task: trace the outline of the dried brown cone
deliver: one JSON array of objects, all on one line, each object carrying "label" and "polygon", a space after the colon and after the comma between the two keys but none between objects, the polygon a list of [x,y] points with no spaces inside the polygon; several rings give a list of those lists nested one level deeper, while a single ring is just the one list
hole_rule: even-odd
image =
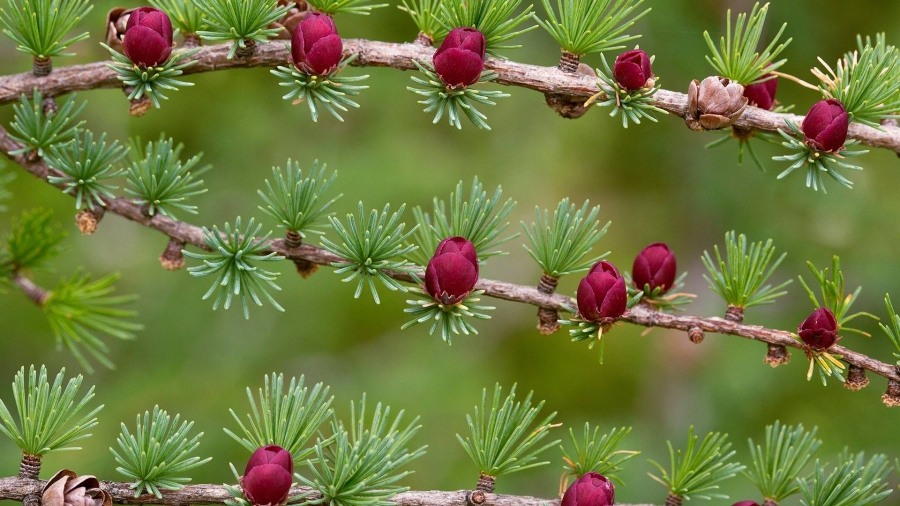
[{"label": "dried brown cone", "polygon": [[116,7],[107,12],[106,23],[106,44],[113,49],[121,53],[125,51],[123,45],[125,31],[128,20],[132,12],[137,9],[133,8]]},{"label": "dried brown cone", "polygon": [[112,506],[112,499],[109,493],[101,488],[99,480],[95,476],[87,475],[79,477],[72,471],[64,469],[56,473],[41,490],[41,506]]},{"label": "dried brown cone", "polygon": [[[268,26],[272,29],[285,28],[281,30],[275,38],[285,40],[290,40],[295,29],[299,24],[311,11],[308,4],[305,0],[301,0],[294,2],[289,2],[294,4],[282,18]],[[288,0],[278,0],[277,4],[280,8],[289,4]]]},{"label": "dried brown cone", "polygon": [[41,467],[41,456],[23,452],[20,464],[19,477],[23,478],[31,479],[38,480]]},{"label": "dried brown cone", "polygon": [[702,343],[705,337],[704,331],[699,327],[691,327],[688,331],[688,336],[691,342],[698,344]]},{"label": "dried brown cone", "polygon": [[[586,101],[585,97],[578,97],[555,93],[546,93],[545,98],[547,105],[561,116],[568,119],[577,119],[584,115],[590,107],[590,105],[585,105]],[[595,71],[588,65],[582,63],[577,65],[576,70],[570,71],[578,74],[596,77]]]},{"label": "dried brown cone", "polygon": [[182,269],[185,265],[185,259],[182,252],[185,246],[184,242],[172,238],[169,240],[164,252],[160,255],[159,260],[160,263],[163,268],[169,271],[176,271]]},{"label": "dried brown cone", "polygon": [[744,89],[742,85],[720,76],[711,76],[706,78],[701,82],[694,80],[690,84],[688,94],[688,110],[685,116],[686,123],[690,129],[696,131],[721,129],[731,126],[734,120],[738,118],[746,108],[748,100],[743,94]]},{"label": "dried brown cone", "polygon": [[844,385],[844,387],[852,391],[858,391],[868,386],[869,380],[867,377],[865,369],[850,363]]},{"label": "dried brown cone", "polygon": [[782,345],[769,343],[767,353],[765,357],[764,362],[774,368],[790,362],[790,354],[784,345]]},{"label": "dried brown cone", "polygon": [[495,477],[486,474],[482,472],[479,477],[479,479],[476,486],[476,490],[487,493],[493,493],[495,486]]},{"label": "dried brown cone", "polygon": [[725,319],[737,323],[742,323],[744,318],[744,309],[741,307],[733,305],[728,305],[725,315]]},{"label": "dried brown cone", "polygon": [[101,207],[97,207],[94,209],[83,209],[77,213],[75,218],[76,224],[80,232],[84,235],[90,235],[96,232],[97,228],[105,213],[105,209]]},{"label": "dried brown cone", "polygon": [[885,405],[889,407],[900,407],[900,382],[899,382],[890,378],[886,392],[882,397],[882,400]]},{"label": "dried brown cone", "polygon": [[[539,319],[538,328],[542,335],[551,335],[560,329],[559,319],[559,312],[555,309],[551,308],[539,307],[537,314]],[[537,290],[542,293],[550,295],[554,293],[558,284],[559,278],[543,273],[537,286]]]}]

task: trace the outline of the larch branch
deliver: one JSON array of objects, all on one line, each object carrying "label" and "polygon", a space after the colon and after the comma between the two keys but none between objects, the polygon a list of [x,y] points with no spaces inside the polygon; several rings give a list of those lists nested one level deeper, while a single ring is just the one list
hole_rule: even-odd
[{"label": "larch branch", "polygon": [[[736,336],[782,346],[803,349],[803,344],[792,337],[790,332],[735,322],[716,317],[704,317],[665,313],[640,305],[628,312],[621,320],[640,326],[674,329],[690,333],[699,329],[705,332]],[[207,250],[202,228],[157,214],[151,217],[139,206],[126,198],[103,199],[107,211],[161,232],[173,240]],[[558,294],[545,294],[535,287],[481,278],[476,287],[490,297],[542,307],[566,311],[576,307],[576,302],[570,297]],[[292,260],[304,260],[315,264],[329,266],[344,259],[315,245],[303,244],[295,248],[286,247],[283,239],[269,239],[269,250]],[[900,368],[835,344],[830,351],[841,356],[845,362],[863,368],[895,382],[900,382]],[[5,129],[0,126],[0,151],[45,183],[51,170],[41,159],[34,159],[23,154],[15,155],[9,154],[24,147],[9,136]],[[408,282],[414,281],[409,274],[389,271],[388,275],[395,279]]]},{"label": "larch branch", "polygon": [[[30,94],[34,88],[39,88],[45,97],[53,97],[72,92],[102,88],[121,88],[123,84],[104,62],[55,68],[47,77],[35,77],[31,72],[0,77],[0,105],[17,101],[22,93]],[[485,67],[498,73],[497,82],[504,85],[526,88],[545,93],[587,99],[601,91],[595,78],[577,73],[565,73],[555,67],[545,67],[489,57]],[[383,42],[363,39],[344,39],[344,56],[359,55],[352,65],[367,67],[387,67],[404,70],[415,70],[413,60],[430,61],[434,49],[420,44]],[[259,45],[252,57],[227,59],[229,44],[205,46],[193,57],[198,63],[184,70],[186,75],[234,68],[271,67],[288,64],[289,52],[281,40]],[[869,146],[889,149],[900,153],[900,127],[886,126],[881,130],[857,123],[850,123],[849,137]],[[784,120],[789,118],[801,125],[803,116],[776,113],[753,107],[748,107],[735,122],[735,126],[762,131],[775,131],[786,126]],[[677,117],[683,117],[688,105],[687,94],[663,89],[656,94],[656,105]]]}]

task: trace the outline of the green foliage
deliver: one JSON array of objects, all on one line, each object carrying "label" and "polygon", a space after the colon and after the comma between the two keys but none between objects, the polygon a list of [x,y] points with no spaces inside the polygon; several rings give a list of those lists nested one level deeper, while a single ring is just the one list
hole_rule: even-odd
[{"label": "green foliage", "polygon": [[753,443],[752,439],[748,440],[752,462],[752,466],[742,474],[757,487],[765,499],[778,503],[800,491],[797,479],[805,466],[823,442],[815,438],[817,427],[807,432],[801,424],[794,426],[781,425],[777,420],[774,425],[766,426],[764,447]]},{"label": "green foliage", "polygon": [[386,7],[390,4],[372,4],[366,3],[370,0],[308,0],[309,5],[317,12],[321,12],[333,16],[339,13],[347,13],[365,15],[369,15],[372,9]]},{"label": "green foliage", "polygon": [[279,167],[273,167],[273,175],[274,185],[266,180],[267,192],[258,189],[258,193],[265,203],[267,207],[259,206],[259,209],[276,219],[280,228],[295,232],[305,239],[308,234],[325,234],[316,227],[323,218],[332,215],[328,210],[343,194],[337,196],[327,201],[323,197],[337,177],[337,172],[333,171],[330,176],[326,176],[326,164],[319,165],[318,160],[314,161],[311,169],[305,178],[298,162],[293,162],[289,159],[284,171]]},{"label": "green foliage", "polygon": [[638,39],[641,35],[629,35],[625,33],[636,21],[650,12],[650,8],[632,15],[644,0],[557,0],[557,8],[555,12],[549,0],[541,0],[547,15],[546,21],[536,17],[536,21],[552,36],[564,51],[580,56],[593,53],[623,49],[626,43]]},{"label": "green foliage", "polygon": [[858,329],[846,327],[848,323],[857,318],[862,316],[877,320],[879,319],[871,313],[863,312],[848,314],[853,304],[857,300],[862,287],[858,287],[852,294],[845,294],[844,277],[840,267],[840,258],[835,255],[832,260],[830,279],[828,274],[829,268],[818,270],[809,260],[807,264],[821,290],[822,300],[821,304],[813,291],[801,275],[797,277],[804,288],[815,308],[825,307],[831,310],[838,322],[839,330],[853,332],[869,337],[870,334]]},{"label": "green foliage", "polygon": [[269,246],[268,241],[271,231],[260,237],[261,225],[255,225],[255,221],[252,217],[246,228],[243,228],[241,218],[237,217],[234,228],[226,221],[223,234],[215,224],[212,229],[203,228],[204,242],[209,249],[210,253],[195,253],[187,251],[182,252],[188,257],[202,261],[202,265],[187,268],[191,275],[197,277],[216,275],[215,281],[203,297],[204,301],[219,291],[213,305],[213,311],[224,303],[224,309],[229,309],[235,296],[239,296],[245,319],[249,319],[249,308],[248,299],[253,301],[257,306],[262,306],[260,294],[279,311],[285,311],[269,293],[268,289],[282,290],[275,282],[280,273],[266,270],[254,264],[258,263],[284,260],[274,252],[267,252]]},{"label": "green foliage", "polygon": [[440,20],[442,0],[401,0],[398,8],[408,13],[418,29],[421,33],[426,35],[434,41],[441,40],[447,36],[448,29],[442,25]]},{"label": "green foliage", "polygon": [[788,280],[778,286],[763,285],[785,258],[786,253],[782,253],[769,268],[775,252],[772,240],[750,244],[744,234],[736,236],[735,231],[725,233],[725,255],[724,260],[718,247],[714,245],[715,261],[706,250],[701,258],[710,276],[703,275],[711,290],[718,294],[730,305],[743,308],[764,304],[773,304],[775,299],[787,293],[784,289],[792,280]]},{"label": "green foliage", "polygon": [[557,413],[552,413],[539,422],[534,423],[544,404],[544,400],[533,406],[532,399],[533,392],[529,392],[523,401],[516,402],[516,385],[514,384],[506,397],[502,399],[502,389],[498,383],[494,390],[492,404],[488,405],[486,387],[483,391],[481,407],[476,406],[474,416],[466,415],[470,436],[464,439],[457,433],[457,437],[481,473],[495,478],[504,475],[548,464],[549,462],[535,462],[539,453],[561,442],[556,440],[541,446],[537,446],[548,434],[550,429],[556,426],[550,423]]},{"label": "green foliage", "polygon": [[[621,114],[622,126],[628,129],[629,123],[640,124],[642,117],[657,123],[654,113],[668,114],[668,112],[654,105],[656,101],[655,94],[662,88],[658,78],[652,81],[653,85],[630,91],[622,88],[614,77],[613,72],[603,54],[601,58],[605,70],[595,69],[603,91],[591,97],[585,104],[587,106],[593,103],[601,107],[613,107],[610,116],[614,117]],[[655,56],[650,56],[651,62],[655,61]]]},{"label": "green foliage", "polygon": [[470,27],[481,31],[485,36],[487,54],[498,57],[502,57],[497,50],[518,48],[522,45],[502,45],[515,37],[537,28],[538,24],[522,29],[518,29],[524,22],[534,17],[533,6],[529,5],[516,13],[523,0],[443,0],[440,5],[441,13],[439,21],[444,27],[448,31],[458,27]]},{"label": "green foliage", "polygon": [[520,235],[518,233],[507,237],[499,237],[510,224],[505,221],[517,203],[511,198],[501,202],[502,187],[498,186],[490,197],[476,176],[473,180],[468,199],[464,200],[463,182],[459,181],[450,196],[450,211],[448,216],[445,202],[435,197],[431,214],[418,207],[413,210],[418,226],[415,238],[419,248],[415,255],[409,255],[410,259],[423,266],[427,265],[439,242],[448,237],[460,236],[472,242],[475,248],[480,263],[484,263],[488,258],[505,253],[495,250],[502,244]]},{"label": "green foliage", "polygon": [[208,29],[208,25],[200,9],[195,5],[194,0],[148,0],[150,5],[165,12],[169,17],[174,28],[185,34],[196,34],[200,31]]},{"label": "green foliage", "polygon": [[231,41],[232,45],[228,54],[229,59],[233,58],[238,48],[246,48],[249,42],[258,43],[265,43],[269,38],[277,35],[282,28],[267,28],[274,22],[282,18],[293,5],[292,1],[280,6],[278,0],[194,0],[196,7],[200,10],[209,26],[208,30],[200,30],[196,33],[203,39],[215,42]]},{"label": "green foliage", "polygon": [[585,423],[582,439],[578,441],[573,428],[568,429],[574,452],[570,454],[564,446],[560,446],[565,463],[565,476],[577,478],[591,472],[596,472],[616,481],[622,483],[616,473],[622,470],[621,464],[639,455],[639,451],[618,450],[624,438],[632,431],[631,427],[614,428],[608,433],[601,434],[599,427],[595,427],[592,433],[590,423]]},{"label": "green foliage", "polygon": [[148,142],[144,147],[139,137],[131,139],[129,151],[131,162],[126,169],[126,176],[129,186],[124,191],[135,198],[134,203],[146,207],[148,215],[153,216],[158,213],[174,219],[174,207],[197,215],[197,207],[183,203],[187,198],[204,193],[209,190],[203,187],[203,180],[195,179],[210,169],[210,164],[195,169],[203,155],[202,152],[183,162],[180,158],[184,145],[180,143],[176,146],[172,138],[166,139],[165,134],[161,134],[157,142]]},{"label": "green foliage", "polygon": [[[900,366],[900,316],[895,312],[888,293],[885,297],[885,302],[888,313],[888,319],[890,323],[890,327],[880,322],[879,325],[894,345],[897,351],[894,355],[898,360],[897,365]],[[898,466],[898,470],[900,470],[900,466]]]},{"label": "green foliage", "polygon": [[548,209],[542,214],[539,207],[535,207],[536,221],[529,226],[522,222],[527,237],[532,246],[533,250],[523,245],[545,274],[558,278],[564,275],[587,271],[593,264],[607,256],[609,252],[584,260],[587,255],[600,239],[604,236],[610,225],[611,221],[602,226],[597,218],[600,208],[599,204],[590,209],[590,203],[587,199],[579,210],[567,197],[560,201],[551,219]]},{"label": "green foliage", "polygon": [[125,320],[137,316],[136,311],[121,309],[120,306],[137,300],[138,295],[113,296],[115,289],[114,284],[119,278],[119,274],[113,274],[91,282],[90,275],[79,272],[68,279],[63,279],[49,295],[44,304],[44,311],[54,332],[58,346],[67,348],[88,372],[92,374],[93,370],[81,349],[86,351],[104,366],[113,369],[114,365],[106,355],[110,349],[98,335],[105,334],[118,339],[131,340],[135,338],[134,332],[143,329],[143,325]]},{"label": "green foliage", "polygon": [[[449,124],[461,130],[460,111],[479,129],[491,130],[486,121],[487,117],[474,107],[473,102],[485,105],[497,105],[492,99],[508,97],[508,94],[495,90],[480,90],[467,86],[452,88],[443,83],[431,63],[412,60],[425,78],[414,75],[410,79],[425,88],[406,87],[407,89],[426,98],[417,102],[427,106],[423,111],[427,113],[436,112],[432,124],[437,124],[446,114]],[[498,73],[489,70],[484,70],[475,85],[494,81]]]},{"label": "green foliage", "polygon": [[104,182],[104,181],[118,177],[123,170],[115,166],[128,152],[115,140],[107,146],[105,132],[95,143],[93,132],[86,130],[71,141],[63,145],[52,145],[45,155],[47,163],[50,167],[61,172],[62,176],[50,174],[47,179],[49,183],[63,186],[63,192],[74,196],[77,210],[86,206],[93,210],[95,205],[104,206],[103,198],[114,198],[112,191],[118,187]]},{"label": "green foliage", "polygon": [[719,483],[736,475],[746,468],[736,462],[729,462],[736,452],[730,451],[731,443],[726,442],[727,434],[717,433],[709,433],[698,446],[699,437],[695,436],[691,427],[689,433],[687,448],[683,451],[674,449],[671,442],[667,440],[670,456],[670,472],[654,461],[649,462],[659,469],[661,476],[649,475],[654,479],[669,488],[670,494],[685,499],[728,499],[727,495],[711,492],[719,488]]},{"label": "green foliage", "polygon": [[29,100],[28,96],[23,93],[19,103],[13,104],[14,120],[10,125],[14,133],[10,133],[10,137],[24,145],[24,147],[10,152],[11,156],[34,150],[42,157],[51,146],[61,144],[74,138],[79,128],[86,122],[82,121],[75,122],[75,119],[86,106],[86,102],[82,102],[76,109],[75,102],[75,94],[70,95],[57,111],[44,111],[43,96],[36,87],[33,91],[33,99]]},{"label": "green foliage", "polygon": [[418,416],[406,426],[401,426],[403,410],[391,422],[390,407],[382,407],[381,402],[376,405],[370,424],[366,425],[366,399],[363,395],[358,412],[355,405],[351,402],[351,421],[349,431],[335,418],[331,425],[333,436],[327,440],[320,439],[315,447],[316,459],[306,461],[313,478],[307,478],[299,474],[294,474],[302,484],[313,489],[304,503],[311,505],[327,504],[333,506],[390,506],[394,504],[390,499],[395,495],[407,491],[408,487],[398,487],[397,483],[413,471],[399,471],[400,467],[425,454],[425,446],[412,450],[406,446],[420,428]]},{"label": "green foliage", "polygon": [[326,250],[340,257],[344,260],[332,263],[336,274],[351,273],[341,281],[348,282],[358,279],[354,297],[358,299],[367,283],[376,303],[381,303],[376,289],[375,280],[379,281],[390,290],[395,291],[407,292],[408,288],[385,274],[387,270],[408,273],[416,280],[417,266],[401,258],[415,250],[418,246],[405,244],[417,227],[405,233],[405,223],[399,222],[405,208],[405,204],[397,211],[390,215],[390,204],[386,204],[381,213],[373,209],[366,220],[363,202],[359,202],[358,215],[348,214],[346,227],[334,216],[328,217],[341,242],[340,246],[324,237],[320,241]]},{"label": "green foliage", "polygon": [[86,32],[64,40],[65,36],[90,12],[93,7],[88,0],[7,0],[8,9],[0,9],[0,22],[4,27],[3,32],[15,42],[19,51],[29,54],[36,58],[49,58],[57,56],[71,56],[75,53],[64,53],[71,44],[88,38],[90,33]]},{"label": "green foliage", "polygon": [[846,450],[840,457],[842,462],[826,475],[827,464],[823,464],[816,460],[813,473],[808,477],[802,477],[797,480],[803,496],[801,503],[805,506],[869,506],[880,501],[892,492],[883,480],[888,471],[882,467],[887,465],[887,459],[882,455],[876,455],[867,464],[863,465],[864,454],[849,456]]},{"label": "green foliage", "polygon": [[896,118],[900,112],[900,49],[886,43],[884,34],[878,34],[875,46],[871,45],[871,39],[867,37],[864,45],[861,37],[857,36],[859,50],[847,54],[839,60],[833,69],[822,58],[818,59],[826,70],[813,69],[813,74],[820,79],[819,89],[825,97],[840,100],[852,120],[880,129],[880,119]]},{"label": "green foliage", "polygon": [[482,312],[494,310],[495,306],[484,306],[479,303],[484,292],[479,290],[473,291],[464,300],[459,303],[448,306],[443,305],[423,290],[414,288],[408,290],[421,298],[406,301],[411,307],[405,308],[403,312],[413,315],[414,319],[404,324],[400,330],[404,330],[417,324],[432,321],[432,325],[429,331],[429,335],[433,335],[436,329],[440,326],[442,340],[451,345],[452,335],[457,335],[461,332],[466,335],[478,334],[477,330],[466,318],[471,318],[488,320],[490,316]]},{"label": "green foliage", "polygon": [[359,104],[347,97],[359,95],[360,91],[369,87],[351,84],[367,79],[369,75],[346,77],[338,74],[358,56],[354,54],[344,59],[328,76],[309,75],[301,72],[292,65],[281,66],[269,71],[274,75],[282,79],[280,86],[292,88],[290,92],[281,97],[286,100],[293,100],[292,104],[297,105],[305,102],[309,109],[313,121],[317,122],[319,114],[319,108],[323,108],[338,120],[344,122],[340,112],[348,112],[348,107],[359,108]]},{"label": "green foliage", "polygon": [[[789,167],[778,175],[776,179],[783,179],[799,168],[806,167],[806,187],[812,188],[817,192],[821,186],[823,193],[827,193],[824,183],[824,176],[828,175],[844,187],[852,189],[853,183],[837,171],[840,169],[861,171],[862,167],[854,165],[846,161],[846,157],[853,157],[868,153],[868,150],[853,150],[843,149],[838,153],[818,151],[804,141],[804,136],[799,126],[790,119],[785,119],[789,132],[779,129],[778,132],[783,138],[782,146],[795,152],[791,154],[774,156],[771,158],[776,161],[786,161],[792,163]],[[856,140],[847,140],[844,147],[853,147],[860,143]]]},{"label": "green foliage", "polygon": [[128,100],[139,100],[143,97],[149,98],[155,108],[161,107],[160,99],[168,99],[163,90],[177,91],[179,86],[193,86],[193,83],[175,79],[182,74],[184,69],[196,64],[198,60],[187,59],[198,52],[201,48],[196,48],[188,50],[173,51],[169,59],[161,66],[144,68],[131,62],[128,57],[106,45],[100,44],[110,52],[113,61],[105,65],[117,73],[117,79],[123,82],[128,91]]},{"label": "green foliage", "polygon": [[32,270],[42,268],[48,260],[58,255],[62,250],[60,245],[67,235],[53,220],[53,211],[35,207],[32,211],[24,211],[17,218],[13,219],[11,229],[4,237],[5,246],[0,257],[0,272],[5,271],[12,273],[22,270]]},{"label": "green foliage", "polygon": [[15,179],[15,173],[4,173],[5,166],[2,160],[0,160],[0,213],[6,212],[8,210],[7,206],[2,203],[3,201],[11,199],[12,193],[5,186]]},{"label": "green foliage", "polygon": [[47,367],[42,365],[38,374],[33,365],[29,368],[26,384],[25,368],[23,366],[16,375],[13,384],[13,394],[19,421],[15,420],[4,402],[0,399],[0,431],[12,440],[24,453],[37,456],[42,456],[53,452],[79,450],[80,448],[70,446],[75,442],[91,436],[87,431],[98,425],[96,415],[104,406],[98,406],[79,418],[75,418],[88,404],[94,396],[94,386],[79,400],[76,400],[83,379],[81,374],[65,383],[65,369],[61,370],[56,376],[52,385],[48,381]]},{"label": "green foliage", "polygon": [[768,80],[765,76],[781,67],[787,60],[774,60],[793,39],[777,44],[787,25],[783,24],[769,45],[762,52],[757,51],[768,11],[768,2],[760,8],[758,1],[749,14],[745,13],[738,14],[733,32],[731,22],[731,9],[727,11],[726,36],[722,37],[717,48],[708,32],[704,30],[704,37],[712,55],[705,58],[719,75],[746,86]]},{"label": "green foliage", "polygon": [[198,447],[202,432],[188,439],[194,422],[183,421],[179,427],[180,415],[176,414],[174,420],[164,411],[154,406],[152,418],[150,413],[145,411],[142,423],[140,414],[137,415],[135,435],[131,434],[124,423],[121,424],[121,432],[117,439],[121,453],[110,448],[118,465],[116,470],[135,482],[130,487],[136,491],[134,497],[138,497],[144,493],[151,493],[158,498],[162,498],[161,490],[179,490],[191,479],[180,474],[210,462],[211,458],[202,459],[196,456],[190,456]]},{"label": "green foliage", "polygon": [[334,414],[330,406],[334,396],[328,397],[329,388],[321,383],[315,384],[311,391],[304,385],[305,377],[301,375],[299,379],[292,377],[286,391],[283,374],[264,376],[264,387],[259,389],[259,403],[258,407],[249,386],[246,391],[252,412],[248,414],[246,426],[233,410],[229,410],[232,416],[238,424],[243,437],[236,434],[228,429],[224,429],[225,433],[238,442],[251,453],[261,447],[274,444],[283,448],[291,454],[295,462],[301,462],[315,451],[311,448],[303,449],[307,442],[316,432],[325,419]]}]

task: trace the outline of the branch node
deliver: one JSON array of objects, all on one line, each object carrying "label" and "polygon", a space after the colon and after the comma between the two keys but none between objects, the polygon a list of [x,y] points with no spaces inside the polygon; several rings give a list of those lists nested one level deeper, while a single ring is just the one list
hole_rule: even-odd
[{"label": "branch node", "polygon": [[[591,106],[586,104],[586,99],[582,97],[558,93],[545,93],[545,100],[547,105],[561,116],[570,119],[577,119],[584,115]],[[576,67],[571,71],[560,69],[566,72],[596,77],[596,74],[590,66],[576,61]]]},{"label": "branch node", "polygon": [[77,213],[75,218],[76,224],[80,232],[84,235],[90,235],[96,232],[97,228],[105,213],[105,209],[101,207],[98,207],[92,210],[88,208],[83,209]]},{"label": "branch node", "polygon": [[470,493],[470,498],[473,504],[482,504],[485,500],[485,493],[493,493],[495,486],[495,477],[486,474],[482,472],[476,486],[476,490]]},{"label": "branch node", "polygon": [[558,66],[558,69],[563,72],[574,73],[580,71],[580,56],[567,51],[563,50]]},{"label": "branch node", "polygon": [[844,387],[852,391],[858,391],[866,387],[869,383],[869,379],[867,378],[865,369],[850,363],[849,367],[844,385]]},{"label": "branch node", "polygon": [[682,497],[674,494],[670,493],[667,497],[665,501],[664,506],[682,506]]},{"label": "branch node", "polygon": [[[539,307],[537,314],[539,322],[537,327],[542,335],[550,335],[559,330],[560,326],[558,321],[560,318],[558,311],[556,309],[545,307]],[[552,295],[555,291],[558,284],[559,278],[543,273],[537,286],[537,290],[543,294]]]},{"label": "branch node", "polygon": [[[142,95],[140,98],[130,99],[130,103],[128,111],[131,116],[138,117],[142,116],[148,112],[153,106],[152,101],[146,95]],[[131,91],[128,87],[124,89],[126,95],[129,95]]]},{"label": "branch node", "polygon": [[698,344],[702,343],[705,337],[703,329],[697,326],[694,326],[689,328],[688,332],[688,336],[691,342]]},{"label": "branch node", "polygon": [[27,453],[23,453],[20,465],[19,476],[21,478],[31,479],[35,480],[39,479],[39,475],[41,467],[41,456]]},{"label": "branch node", "polygon": [[45,57],[34,57],[32,61],[33,65],[33,74],[37,77],[44,77],[50,74],[52,70],[52,59]]},{"label": "branch node", "polygon": [[768,349],[765,357],[764,362],[774,368],[790,362],[790,355],[785,346],[777,344],[768,343]]},{"label": "branch node", "polygon": [[427,47],[433,47],[434,41],[432,37],[424,32],[420,31],[414,41],[414,45],[415,44],[421,45]]},{"label": "branch node", "polygon": [[900,407],[900,382],[890,379],[887,388],[886,392],[882,397],[882,402],[889,407]]},{"label": "branch node", "polygon": [[[306,259],[298,258],[292,258],[298,273],[303,279],[307,279],[318,270],[319,265]],[[299,248],[302,244],[302,237],[298,232],[291,230],[287,230],[285,235],[284,244],[286,248],[293,249]]]},{"label": "branch node", "polygon": [[197,34],[193,33],[187,33],[182,37],[184,37],[183,48],[195,48],[201,46],[201,38]]},{"label": "branch node", "polygon": [[742,323],[744,318],[744,310],[742,307],[733,305],[728,305],[725,315],[725,319],[737,323]]},{"label": "branch node", "polygon": [[244,46],[240,46],[236,49],[235,54],[236,57],[244,59],[250,58],[256,53],[257,45],[255,40],[249,39],[244,39]]},{"label": "branch node", "polygon": [[162,267],[169,271],[176,271],[182,269],[185,265],[185,260],[182,251],[185,247],[185,242],[172,238],[170,238],[164,251],[159,257],[159,261]]}]

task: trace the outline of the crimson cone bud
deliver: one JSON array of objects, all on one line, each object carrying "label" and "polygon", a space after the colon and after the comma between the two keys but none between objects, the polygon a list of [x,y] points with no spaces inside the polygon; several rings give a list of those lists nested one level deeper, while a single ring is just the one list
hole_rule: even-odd
[{"label": "crimson cone bud", "polygon": [[150,7],[141,7],[130,14],[125,28],[124,49],[126,55],[132,62],[141,67],[152,67],[164,64],[171,54],[173,42],[173,31],[170,19],[163,11]]},{"label": "crimson cone bud", "polygon": [[822,307],[815,310],[798,328],[798,334],[805,344],[811,349],[815,351],[825,351],[835,344],[838,339],[838,325],[835,317],[831,310]]},{"label": "crimson cone bud", "polygon": [[635,49],[621,54],[616,59],[613,70],[613,74],[618,84],[623,88],[629,91],[633,91],[644,87],[649,79],[653,78],[650,58],[644,51]]},{"label": "crimson cone bud", "polygon": [[819,151],[836,152],[842,149],[846,140],[849,123],[849,117],[842,103],[836,99],[820,100],[809,110],[802,124],[802,128],[807,144]]},{"label": "crimson cone bud", "polygon": [[665,293],[674,286],[676,275],[676,258],[665,243],[654,243],[643,249],[635,259],[632,271],[633,280],[636,288],[643,290],[646,284],[650,286],[651,291],[659,288],[661,294]]},{"label": "crimson cone bud", "polygon": [[332,72],[340,63],[342,56],[343,45],[332,18],[322,13],[311,13],[297,25],[292,36],[291,49],[293,61],[297,69],[306,74],[326,75]]},{"label": "crimson cone bud", "polygon": [[473,84],[478,81],[484,68],[486,42],[483,33],[473,28],[457,28],[450,31],[434,55],[433,64],[436,72],[443,82],[450,87],[463,87]]},{"label": "crimson cone bud", "polygon": [[436,300],[444,305],[450,305],[458,303],[465,299],[473,289],[478,279],[478,259],[473,243],[462,237],[451,237],[441,241],[427,267],[425,274],[425,290]]},{"label": "crimson cone bud", "polygon": [[289,452],[276,445],[269,445],[258,449],[254,452],[247,464],[244,475],[241,479],[241,484],[245,497],[255,506],[265,506],[282,504],[286,500],[292,483],[293,459]]},{"label": "crimson cone bud", "polygon": [[581,477],[569,486],[562,499],[560,506],[613,506],[615,495],[613,485],[607,478],[600,474],[595,472],[589,472]]},{"label": "crimson cone bud", "polygon": [[777,77],[770,74],[763,77],[772,77],[768,80],[760,83],[745,86],[743,95],[748,99],[749,104],[765,110],[771,110],[776,102],[775,97],[777,89]]},{"label": "crimson cone bud", "polygon": [[613,264],[605,261],[600,261],[594,266],[586,277],[580,282],[577,292],[577,301],[579,313],[583,319],[596,322],[615,319],[622,316],[627,308],[627,292],[624,278]]}]

